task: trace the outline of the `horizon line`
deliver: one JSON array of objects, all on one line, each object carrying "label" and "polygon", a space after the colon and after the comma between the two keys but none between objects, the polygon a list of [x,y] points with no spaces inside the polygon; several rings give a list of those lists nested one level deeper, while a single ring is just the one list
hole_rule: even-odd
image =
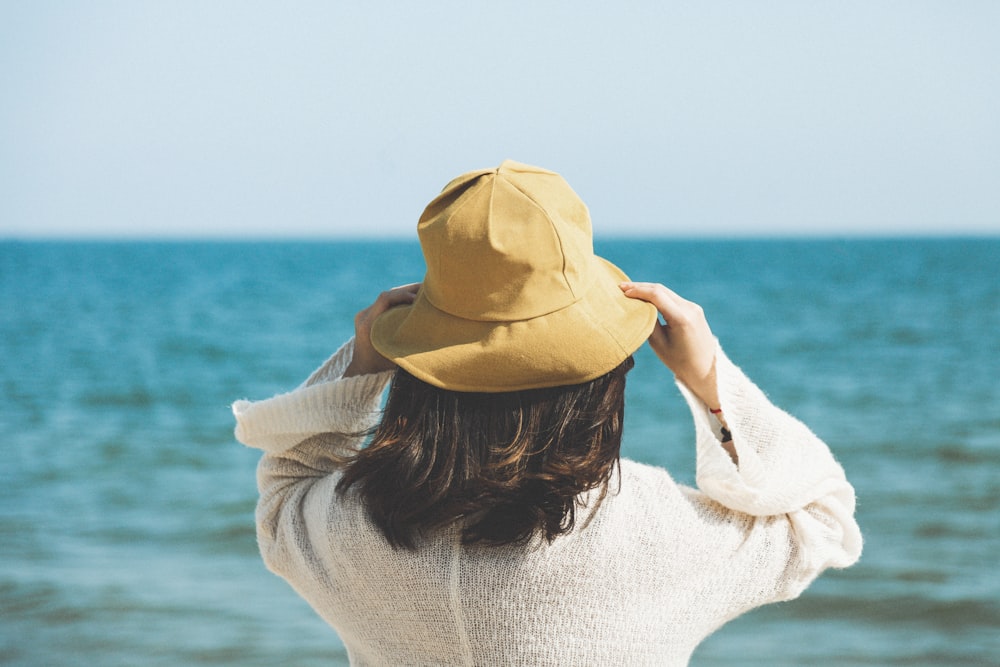
[{"label": "horizon line", "polygon": [[[360,235],[354,234],[216,234],[46,234],[0,235],[0,243],[270,243],[407,243],[420,241],[415,234]],[[918,240],[969,240],[982,239],[987,240],[1000,239],[1000,230],[954,231],[909,231],[891,232],[875,230],[871,232],[850,231],[839,233],[824,230],[813,232],[684,233],[596,233],[593,237],[595,242],[612,241],[785,241]]]}]

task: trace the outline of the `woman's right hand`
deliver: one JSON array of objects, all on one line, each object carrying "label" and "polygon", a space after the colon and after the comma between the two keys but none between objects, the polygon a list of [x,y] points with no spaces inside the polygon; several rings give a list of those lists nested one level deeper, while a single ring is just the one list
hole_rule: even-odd
[{"label": "woman's right hand", "polygon": [[412,304],[416,298],[421,283],[414,283],[390,289],[381,293],[372,305],[358,312],[354,319],[355,329],[354,354],[342,377],[349,377],[380,372],[395,369],[395,364],[381,355],[371,343],[371,328],[378,316],[396,306]]},{"label": "woman's right hand", "polygon": [[663,324],[657,322],[648,340],[650,345],[662,362],[673,372],[677,379],[683,383],[710,408],[720,408],[715,372],[716,341],[700,305],[683,298],[662,284],[637,282],[627,282],[619,285],[626,296],[649,302],[655,306],[664,320]]}]

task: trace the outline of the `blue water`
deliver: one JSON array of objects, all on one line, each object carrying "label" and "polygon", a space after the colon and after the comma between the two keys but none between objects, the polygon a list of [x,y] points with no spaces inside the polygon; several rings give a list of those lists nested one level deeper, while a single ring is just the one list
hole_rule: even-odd
[{"label": "blue water", "polygon": [[[0,663],[14,665],[338,665],[346,660],[338,639],[283,582],[267,572],[257,556],[252,523],[257,453],[234,443],[228,405],[234,398],[267,396],[294,386],[351,333],[351,317],[384,287],[419,279],[424,268],[416,243],[38,243],[0,242],[0,437]],[[597,248],[636,278],[663,281],[703,306],[730,356],[779,404],[807,421],[834,449],[857,488],[866,549],[861,563],[849,570],[827,574],[796,601],[760,609],[722,628],[696,652],[692,665],[996,665],[1000,659],[1000,308],[1000,239],[957,240],[743,241],[604,241]],[[630,380],[624,455],[666,466],[682,481],[693,480],[690,418],[666,373],[644,349]]]}]

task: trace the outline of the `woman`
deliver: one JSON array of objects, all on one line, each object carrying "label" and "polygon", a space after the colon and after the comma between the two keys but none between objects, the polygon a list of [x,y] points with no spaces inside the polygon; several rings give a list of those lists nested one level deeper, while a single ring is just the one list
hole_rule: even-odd
[{"label": "woman", "polygon": [[[552,172],[508,161],[498,168],[468,173],[452,181],[426,209],[417,226],[428,270],[422,283],[390,289],[355,318],[355,335],[295,391],[263,401],[234,403],[238,440],[266,451],[259,467],[258,539],[265,563],[290,583],[340,635],[354,664],[503,665],[685,664],[700,641],[725,622],[758,605],[796,597],[826,567],[847,567],[860,556],[861,536],[853,518],[854,492],[829,450],[805,426],[773,405],[721,351],[700,308],[659,284],[629,282],[616,267],[593,254],[589,214],[567,183]],[[646,339],[673,374],[695,418],[698,490],[674,483],[666,471],[619,458],[625,377],[635,351]],[[392,385],[380,420],[379,398],[390,379]]]}]

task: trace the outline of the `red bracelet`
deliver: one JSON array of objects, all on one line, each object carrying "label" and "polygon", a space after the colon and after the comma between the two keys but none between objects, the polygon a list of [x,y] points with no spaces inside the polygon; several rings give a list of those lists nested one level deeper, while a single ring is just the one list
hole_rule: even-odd
[{"label": "red bracelet", "polygon": [[713,414],[719,414],[723,412],[724,411],[720,408],[717,409],[709,408],[709,411]]}]

